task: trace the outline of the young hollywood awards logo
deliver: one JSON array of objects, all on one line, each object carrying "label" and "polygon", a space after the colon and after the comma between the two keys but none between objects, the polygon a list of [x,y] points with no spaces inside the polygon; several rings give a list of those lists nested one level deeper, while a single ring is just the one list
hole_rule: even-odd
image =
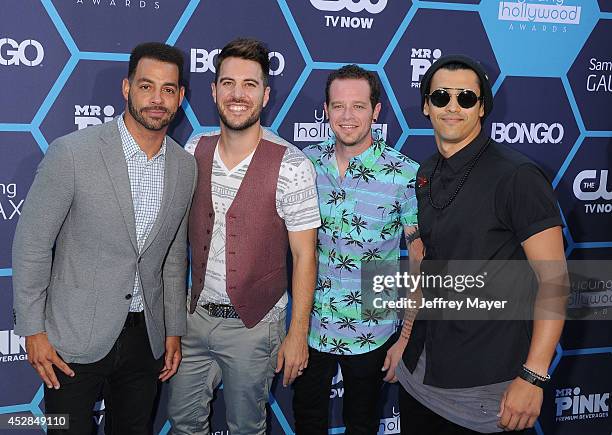
[{"label": "young hollywood awards logo", "polygon": [[24,202],[24,198],[17,198],[17,184],[13,182],[11,183],[0,183],[0,221],[10,221],[20,216],[21,212],[21,208]]},{"label": "young hollywood awards logo", "polygon": [[74,118],[74,122],[78,130],[84,129],[89,126],[97,125],[114,120],[115,109],[112,105],[107,105],[103,107],[95,105],[75,105]]},{"label": "young hollywood awards logo", "polygon": [[19,361],[27,361],[27,355],[25,345],[25,337],[22,337],[15,334],[13,330],[2,330],[0,333],[0,363],[14,362]]},{"label": "young hollywood awards logo", "polygon": [[580,387],[570,388],[556,389],[555,400],[556,413],[555,416],[557,422],[561,422],[591,419],[607,418],[609,411],[609,403],[610,393],[606,393],[584,394]]},{"label": "young hollywood awards logo", "polygon": [[564,33],[568,31],[567,25],[576,25],[580,24],[581,12],[581,6],[573,5],[567,5],[565,0],[526,0],[504,1],[499,1],[498,18],[501,21],[509,21],[509,30],[523,31],[560,32]]},{"label": "young hollywood awards logo", "polygon": [[[318,110],[314,109],[314,122],[298,122],[294,123],[294,127],[293,142],[308,142],[317,143],[325,141],[333,135],[333,133],[327,121],[328,119],[323,109]],[[375,138],[381,138],[386,141],[388,124],[374,123],[372,126],[372,133]]]},{"label": "young hollywood awards logo", "polygon": [[400,417],[400,412],[396,410],[393,406],[392,413],[392,417],[384,418],[380,420],[380,424],[378,434],[401,434]]},{"label": "young hollywood awards logo", "polygon": [[587,77],[586,87],[588,92],[596,93],[605,92],[612,93],[612,61],[608,60],[602,60],[595,58],[591,58],[589,61],[588,69],[591,73]]},{"label": "young hollywood awards logo", "polygon": [[84,5],[99,7],[110,7],[120,9],[148,9],[159,10],[160,8],[161,1],[143,0],[76,0],[76,4],[86,6]]},{"label": "young hollywood awards logo", "polygon": [[586,214],[612,214],[612,190],[608,185],[608,169],[599,170],[593,169],[587,169],[578,173],[573,182],[573,191],[576,198],[582,201],[589,201],[584,205]]},{"label": "young hollywood awards logo", "polygon": [[422,77],[433,63],[442,56],[442,51],[438,48],[434,49],[424,48],[411,48],[411,57],[410,64],[412,69],[411,80],[411,88],[420,88],[420,82]]},{"label": "young hollywood awards logo", "polygon": [[[310,0],[310,3],[318,10],[326,12],[339,12],[345,10],[352,13],[366,12],[374,15],[383,11],[387,5],[387,0],[380,0],[376,1],[368,0],[361,0],[357,1],[351,0]],[[374,17],[361,17],[341,15],[324,15],[326,27],[334,27],[360,29],[371,29],[374,22]]]}]

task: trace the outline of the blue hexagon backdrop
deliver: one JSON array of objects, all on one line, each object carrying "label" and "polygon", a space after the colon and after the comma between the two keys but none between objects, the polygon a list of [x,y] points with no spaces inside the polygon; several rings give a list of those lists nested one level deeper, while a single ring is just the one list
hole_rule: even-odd
[{"label": "blue hexagon backdrop", "polygon": [[[16,223],[38,164],[51,141],[62,134],[110,120],[122,112],[124,104],[120,90],[130,50],[138,41],[157,40],[178,46],[186,53],[189,92],[170,134],[182,144],[192,135],[214,128],[218,123],[208,86],[214,75],[214,58],[223,44],[237,36],[254,36],[267,42],[271,51],[272,99],[263,116],[264,124],[300,147],[325,139],[329,132],[323,110],[325,74],[345,63],[358,63],[378,74],[385,89],[379,127],[389,143],[419,162],[436,150],[430,126],[419,110],[419,80],[431,63],[444,54],[465,53],[481,60],[494,84],[495,107],[485,126],[496,140],[509,144],[537,161],[550,175],[566,225],[564,232],[568,259],[612,259],[612,181],[607,177],[612,161],[612,7],[609,0],[456,0],[450,1],[382,0],[3,0],[0,42],[0,178],[0,414],[28,412],[39,416],[43,411],[41,383],[25,358],[24,339],[13,334],[10,248]],[[609,322],[571,322],[567,324],[552,365],[553,381],[546,391],[541,415],[533,432],[539,434],[611,434],[612,422],[609,411],[612,388],[612,328]],[[272,434],[293,434],[291,391],[275,383],[270,397],[269,426]],[[396,385],[385,386],[380,433],[400,433]],[[341,420],[342,377],[340,372],[333,380],[330,433],[344,433]],[[212,427],[215,434],[229,434],[224,419],[223,390],[219,390],[213,405]],[[154,433],[167,434],[170,428],[165,412],[165,393],[162,389]],[[104,417],[104,403],[98,402],[94,416],[99,424]]]}]

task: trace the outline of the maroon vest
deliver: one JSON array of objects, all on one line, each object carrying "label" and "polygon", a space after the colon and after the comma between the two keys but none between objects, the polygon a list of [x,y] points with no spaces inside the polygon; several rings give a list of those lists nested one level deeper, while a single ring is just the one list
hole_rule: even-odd
[{"label": "maroon vest", "polygon": [[[288,246],[288,235],[284,221],[278,214],[276,208],[276,191],[280,167],[286,147],[261,139],[231,207],[226,212],[226,289],[230,300],[247,328],[255,326],[278,301],[286,291],[287,283],[286,258]],[[203,286],[214,222],[211,188],[211,175],[214,152],[219,136],[202,136],[194,152],[198,168],[198,180],[189,217],[189,239],[191,250],[192,291],[191,295],[190,312],[194,312]]]}]

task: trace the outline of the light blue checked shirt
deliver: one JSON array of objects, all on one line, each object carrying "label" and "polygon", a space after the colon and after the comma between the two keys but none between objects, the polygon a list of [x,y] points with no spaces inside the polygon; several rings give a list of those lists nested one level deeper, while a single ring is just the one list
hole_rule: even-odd
[{"label": "light blue checked shirt", "polygon": [[[156,219],[161,206],[164,184],[166,141],[165,136],[160,151],[149,161],[146,154],[140,148],[126,127],[122,114],[118,118],[118,125],[127,166],[131,189],[135,219],[138,249],[142,249]],[[138,272],[135,277],[132,301],[130,307],[130,312],[139,312],[144,310],[142,294]]]}]

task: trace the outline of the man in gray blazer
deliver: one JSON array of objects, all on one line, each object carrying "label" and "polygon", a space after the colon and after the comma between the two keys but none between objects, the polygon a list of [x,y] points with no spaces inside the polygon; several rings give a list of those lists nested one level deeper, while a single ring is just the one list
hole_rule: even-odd
[{"label": "man in gray blazer", "polygon": [[46,413],[69,413],[69,433],[81,435],[91,432],[93,406],[103,388],[107,412],[105,426],[107,434],[143,434],[149,432],[152,409],[159,379],[165,381],[175,373],[181,358],[180,339],[186,328],[186,240],[188,211],[196,180],[195,159],[165,134],[184,97],[182,82],[183,56],[179,50],[161,43],[146,43],[134,48],[130,58],[128,76],[123,82],[122,91],[127,103],[125,113],[112,122],[71,133],[54,141],[38,169],[15,234],[13,249],[13,270],[15,333],[26,337],[27,357],[45,383]]}]

